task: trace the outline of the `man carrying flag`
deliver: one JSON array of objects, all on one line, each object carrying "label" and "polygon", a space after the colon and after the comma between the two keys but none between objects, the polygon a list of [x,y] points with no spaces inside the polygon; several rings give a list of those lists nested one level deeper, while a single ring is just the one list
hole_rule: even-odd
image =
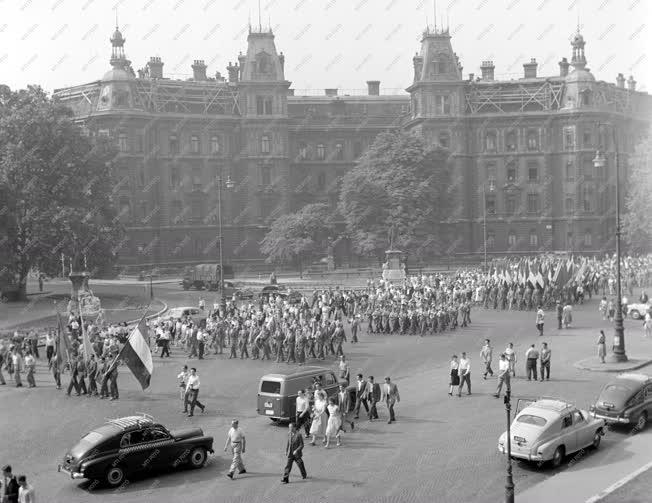
[{"label": "man carrying flag", "polygon": [[149,387],[151,377],[153,370],[153,364],[151,352],[148,342],[148,326],[143,316],[136,327],[129,336],[123,347],[114,359],[110,366],[108,374],[111,382],[111,391],[112,399],[118,399],[117,380],[117,364],[118,360],[122,360],[131,371],[139,382],[143,390]]},{"label": "man carrying flag", "polygon": [[58,333],[55,343],[55,349],[56,353],[53,361],[52,370],[57,389],[61,389],[61,375],[67,363],[70,363],[70,358],[71,348],[69,340],[59,312],[57,309]]}]

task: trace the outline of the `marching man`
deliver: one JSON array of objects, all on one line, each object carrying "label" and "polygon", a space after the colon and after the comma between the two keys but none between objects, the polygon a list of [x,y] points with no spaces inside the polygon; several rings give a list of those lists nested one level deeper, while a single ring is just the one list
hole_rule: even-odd
[{"label": "marching man", "polygon": [[242,430],[238,428],[239,423],[237,419],[233,419],[231,425],[232,425],[228,433],[224,449],[224,452],[227,452],[228,447],[231,446],[233,457],[229,472],[227,474],[228,477],[233,480],[235,470],[238,469],[238,473],[241,474],[247,473],[241,457],[245,452],[246,445],[245,436]]}]

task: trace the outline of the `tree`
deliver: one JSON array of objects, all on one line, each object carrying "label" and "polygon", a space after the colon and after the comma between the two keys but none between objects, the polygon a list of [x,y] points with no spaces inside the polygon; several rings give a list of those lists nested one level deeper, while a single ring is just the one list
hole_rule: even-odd
[{"label": "tree", "polygon": [[329,207],[324,204],[311,204],[305,206],[297,212],[284,215],[275,220],[262,242],[260,247],[261,253],[265,255],[267,263],[287,264],[294,263],[298,267],[301,278],[304,263],[324,250],[333,230],[333,225]]},{"label": "tree", "polygon": [[631,158],[632,168],[628,177],[629,185],[625,202],[625,212],[623,225],[624,229],[625,239],[630,251],[636,253],[650,253],[652,249],[652,210],[652,137],[649,136],[638,144],[634,154]]},{"label": "tree", "polygon": [[71,110],[50,99],[39,86],[13,92],[7,86],[0,86],[0,196],[2,201],[0,231],[6,238],[0,242],[0,255],[3,259],[2,271],[14,277],[21,297],[25,297],[27,274],[34,268],[52,275],[61,270],[61,253],[70,258],[74,270],[85,270],[85,262],[96,269],[116,259],[113,248],[122,236],[123,230],[117,219],[112,200],[114,189],[110,162],[115,156],[115,150],[105,138],[93,139],[83,135],[79,127],[73,123]]},{"label": "tree", "polygon": [[450,202],[450,168],[448,162],[448,151],[438,146],[433,148],[419,135],[405,132],[387,132],[379,135],[354,169],[344,176],[340,194],[339,211],[343,216],[355,250],[359,254],[377,257],[381,262],[389,243],[389,229],[396,228],[395,245],[417,255],[430,255],[441,238],[441,221],[445,219]]}]

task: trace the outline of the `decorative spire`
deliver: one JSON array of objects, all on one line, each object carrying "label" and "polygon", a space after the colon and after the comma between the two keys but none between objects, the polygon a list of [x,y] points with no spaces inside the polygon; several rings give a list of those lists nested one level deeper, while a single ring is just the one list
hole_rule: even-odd
[{"label": "decorative spire", "polygon": [[112,47],[110,63],[115,69],[123,69],[129,66],[130,62],[125,56],[124,45],[126,41],[119,29],[117,23],[117,10],[116,13],[116,28],[110,40]]},{"label": "decorative spire", "polygon": [[571,42],[572,50],[573,48],[571,63],[570,61],[571,66],[575,69],[584,69],[587,63],[584,51],[585,43],[584,39],[579,30],[579,19],[576,33],[573,38]]}]

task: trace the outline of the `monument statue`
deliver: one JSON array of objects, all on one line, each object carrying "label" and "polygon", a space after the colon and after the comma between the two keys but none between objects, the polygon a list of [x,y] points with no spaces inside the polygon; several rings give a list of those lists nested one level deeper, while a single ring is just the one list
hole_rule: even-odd
[{"label": "monument statue", "polygon": [[392,250],[394,249],[396,240],[398,237],[398,227],[396,223],[395,222],[389,227],[388,231],[388,235],[389,249]]},{"label": "monument statue", "polygon": [[71,297],[68,303],[68,313],[81,314],[83,318],[96,318],[102,312],[100,299],[93,295],[88,284],[91,274],[85,271],[80,273],[71,272],[69,275],[72,285]]},{"label": "monument statue", "polygon": [[395,249],[396,241],[398,237],[398,226],[394,221],[388,230],[389,249],[385,252],[386,256],[386,261],[383,265],[382,270],[382,278],[386,281],[403,282],[406,276],[405,271],[401,264],[401,259],[403,252]]}]

